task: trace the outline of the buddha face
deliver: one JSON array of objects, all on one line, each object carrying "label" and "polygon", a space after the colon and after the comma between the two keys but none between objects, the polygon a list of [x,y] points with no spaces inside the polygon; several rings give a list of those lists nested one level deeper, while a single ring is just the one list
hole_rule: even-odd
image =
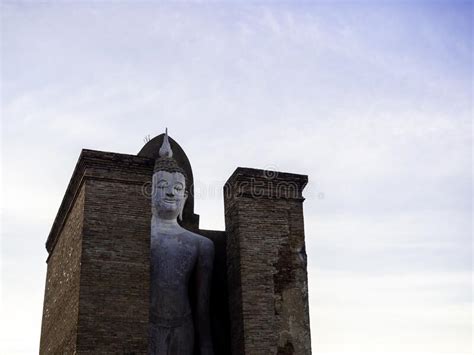
[{"label": "buddha face", "polygon": [[153,213],[157,213],[160,217],[168,219],[176,219],[182,212],[187,196],[185,189],[185,178],[182,173],[176,172],[159,171],[154,173],[152,181],[153,190],[152,197],[152,203]]}]

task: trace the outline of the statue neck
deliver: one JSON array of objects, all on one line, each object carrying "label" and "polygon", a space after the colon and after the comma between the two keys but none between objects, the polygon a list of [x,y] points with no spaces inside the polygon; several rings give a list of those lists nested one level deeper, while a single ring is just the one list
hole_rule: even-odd
[{"label": "statue neck", "polygon": [[166,219],[161,217],[157,215],[152,215],[151,226],[151,230],[152,234],[174,234],[181,233],[183,229],[178,223],[176,218],[172,219]]}]

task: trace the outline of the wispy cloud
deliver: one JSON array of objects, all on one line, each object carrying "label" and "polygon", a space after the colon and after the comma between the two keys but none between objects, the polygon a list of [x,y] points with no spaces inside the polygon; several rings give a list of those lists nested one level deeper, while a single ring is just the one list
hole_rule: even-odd
[{"label": "wispy cloud", "polygon": [[[145,135],[158,135],[166,126],[185,149],[193,165],[196,181],[213,194],[198,195],[196,206],[203,228],[225,228],[220,189],[237,165],[309,174],[310,182],[305,191],[305,217],[309,268],[313,349],[316,354],[387,352],[470,352],[471,333],[469,305],[470,290],[472,215],[472,4],[457,2],[385,2],[250,3],[110,2],[30,3],[2,2],[2,254],[2,319],[12,319],[0,335],[6,354],[37,352],[37,343],[25,344],[21,338],[39,339],[46,256],[44,243],[81,148],[138,153]],[[19,302],[29,305],[19,310],[14,305]]]}]

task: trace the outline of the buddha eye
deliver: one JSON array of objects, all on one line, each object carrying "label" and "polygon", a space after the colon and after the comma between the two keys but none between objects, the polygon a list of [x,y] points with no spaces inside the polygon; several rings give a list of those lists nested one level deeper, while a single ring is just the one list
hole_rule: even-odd
[{"label": "buddha eye", "polygon": [[167,187],[168,184],[164,181],[162,181],[158,183],[157,186],[159,189],[163,189]]},{"label": "buddha eye", "polygon": [[180,185],[175,185],[175,190],[180,191],[184,190],[183,189],[183,186],[179,184]]}]

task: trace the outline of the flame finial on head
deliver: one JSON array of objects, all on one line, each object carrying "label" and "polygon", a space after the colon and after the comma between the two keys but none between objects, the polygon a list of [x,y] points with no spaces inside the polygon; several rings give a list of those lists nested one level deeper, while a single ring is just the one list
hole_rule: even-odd
[{"label": "flame finial on head", "polygon": [[180,167],[176,161],[173,157],[173,152],[169,140],[168,133],[166,127],[165,134],[162,144],[158,152],[158,156],[155,161],[154,169],[154,173],[160,171],[174,172],[178,172],[182,174],[187,179],[186,173],[184,169]]},{"label": "flame finial on head", "polygon": [[172,158],[173,154],[169,141],[168,136],[167,128],[165,128],[165,134],[162,145],[159,150],[159,157],[162,158]]}]

